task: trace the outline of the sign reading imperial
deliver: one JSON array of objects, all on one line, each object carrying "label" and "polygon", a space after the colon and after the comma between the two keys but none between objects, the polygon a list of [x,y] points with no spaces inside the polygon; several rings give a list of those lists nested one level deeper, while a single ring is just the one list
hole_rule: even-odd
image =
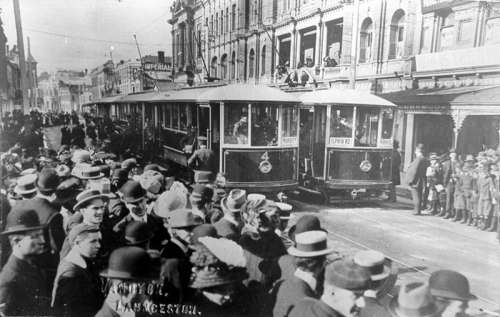
[{"label": "sign reading imperial", "polygon": [[145,63],[143,66],[145,71],[165,72],[170,72],[171,70],[171,65],[164,63]]}]

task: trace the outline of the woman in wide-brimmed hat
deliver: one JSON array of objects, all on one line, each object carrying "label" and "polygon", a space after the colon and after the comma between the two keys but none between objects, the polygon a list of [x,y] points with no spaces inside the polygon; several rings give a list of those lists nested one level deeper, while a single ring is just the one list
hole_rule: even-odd
[{"label": "woman in wide-brimmed hat", "polygon": [[196,290],[196,291],[191,301],[196,304],[204,316],[252,316],[256,315],[259,306],[256,297],[257,294],[252,294],[243,286],[242,281],[248,276],[246,272],[244,252],[242,248],[236,243],[225,238],[201,237],[198,244],[195,245],[195,250],[191,256],[190,261],[193,266],[190,287]]}]

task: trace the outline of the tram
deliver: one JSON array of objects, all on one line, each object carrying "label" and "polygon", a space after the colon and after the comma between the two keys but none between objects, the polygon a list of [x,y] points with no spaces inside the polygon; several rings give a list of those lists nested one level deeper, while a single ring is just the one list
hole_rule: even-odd
[{"label": "tram", "polygon": [[316,90],[298,94],[300,101],[299,172],[299,182],[302,189],[322,193],[326,202],[333,200],[361,200],[378,199],[387,195],[391,188],[392,170],[391,166],[393,145],[394,104],[384,99],[374,95],[350,89],[339,89],[332,88],[323,90]]},{"label": "tram", "polygon": [[189,171],[188,160],[191,155],[198,147],[198,140],[206,140],[208,148],[212,149],[217,155],[218,173],[217,181],[225,188],[244,188],[252,192],[277,192],[296,189],[298,185],[299,105],[297,98],[276,88],[258,85],[232,84],[230,85],[213,85],[160,92],[133,94],[111,100],[96,101],[87,106],[98,108],[94,112],[100,115],[106,114],[119,120],[128,122],[130,128],[141,135],[140,147],[145,152],[154,151],[155,160],[167,162],[174,165],[180,170]]}]

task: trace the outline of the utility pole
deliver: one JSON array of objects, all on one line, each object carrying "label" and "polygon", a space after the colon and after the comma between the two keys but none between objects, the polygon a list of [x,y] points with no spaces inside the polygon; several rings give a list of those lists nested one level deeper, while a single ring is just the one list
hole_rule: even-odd
[{"label": "utility pole", "polygon": [[24,43],[24,39],[22,29],[21,17],[20,12],[19,0],[13,0],[13,3],[15,19],[17,38],[17,42],[19,54],[20,78],[21,92],[22,90],[23,111],[27,111],[29,104],[28,98],[27,75],[25,60]]},{"label": "utility pole", "polygon": [[358,55],[359,30],[359,12],[360,0],[354,0],[353,7],[353,20],[352,37],[351,60],[351,69],[349,81],[349,88],[355,89],[356,83],[356,71]]}]

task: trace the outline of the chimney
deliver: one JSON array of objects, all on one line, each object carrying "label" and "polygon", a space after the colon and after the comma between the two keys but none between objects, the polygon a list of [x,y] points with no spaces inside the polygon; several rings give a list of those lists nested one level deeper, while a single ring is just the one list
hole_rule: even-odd
[{"label": "chimney", "polygon": [[165,63],[165,58],[164,51],[158,51],[158,63],[163,63],[161,64]]}]

